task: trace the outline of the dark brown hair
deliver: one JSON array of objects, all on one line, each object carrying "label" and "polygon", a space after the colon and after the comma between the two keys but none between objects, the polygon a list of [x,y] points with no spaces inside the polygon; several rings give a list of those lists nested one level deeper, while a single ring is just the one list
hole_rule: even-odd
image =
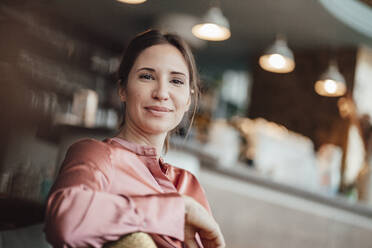
[{"label": "dark brown hair", "polygon": [[[184,58],[188,67],[189,73],[190,91],[193,108],[189,126],[189,130],[192,123],[197,109],[197,105],[200,92],[199,89],[199,78],[195,62],[195,60],[190,48],[185,41],[176,34],[164,33],[158,30],[148,30],[137,35],[129,44],[123,56],[117,73],[118,79],[118,87],[126,89],[129,74],[139,54],[147,48],[155,45],[164,44],[169,44],[178,49]],[[122,128],[125,122],[125,105],[124,103],[122,121],[119,128]],[[169,146],[169,132],[165,141],[165,151],[167,151]]]}]

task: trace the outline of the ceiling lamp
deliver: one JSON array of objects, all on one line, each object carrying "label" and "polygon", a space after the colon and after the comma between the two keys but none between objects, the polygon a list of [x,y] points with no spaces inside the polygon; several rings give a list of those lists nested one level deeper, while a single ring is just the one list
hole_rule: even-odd
[{"label": "ceiling lamp", "polygon": [[284,37],[280,35],[278,35],[273,45],[269,47],[259,59],[259,63],[261,67],[265,70],[276,73],[288,73],[294,70],[295,66],[294,57],[293,52],[290,50]]},{"label": "ceiling lamp", "polygon": [[332,60],[329,65],[328,69],[321,75],[319,80],[317,81],[316,82],[314,86],[317,93],[322,96],[333,97],[337,97],[341,96],[345,94],[347,89],[345,79],[341,73],[339,71],[337,64],[335,60]]},{"label": "ceiling lamp", "polygon": [[231,37],[230,27],[229,23],[226,17],[224,17],[220,8],[218,7],[211,7],[201,21],[203,22],[192,27],[192,32],[197,38],[205,40],[214,41],[222,41],[227,39]]},{"label": "ceiling lamp", "polygon": [[145,2],[147,0],[118,0],[116,1],[130,4],[140,4]]},{"label": "ceiling lamp", "polygon": [[152,26],[161,30],[167,30],[167,32],[175,33],[179,35],[190,45],[194,48],[198,49],[203,47],[207,45],[207,40],[202,40],[194,36],[191,31],[193,26],[200,20],[196,16],[180,13],[169,13],[167,14],[163,14],[156,18]]}]

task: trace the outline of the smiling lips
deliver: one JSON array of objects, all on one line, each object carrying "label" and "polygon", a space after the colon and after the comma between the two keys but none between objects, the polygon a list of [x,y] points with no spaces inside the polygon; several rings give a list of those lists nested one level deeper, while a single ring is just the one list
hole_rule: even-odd
[{"label": "smiling lips", "polygon": [[146,110],[155,115],[158,116],[165,114],[169,112],[172,112],[172,110],[166,107],[156,106],[149,106],[144,108],[146,109]]}]

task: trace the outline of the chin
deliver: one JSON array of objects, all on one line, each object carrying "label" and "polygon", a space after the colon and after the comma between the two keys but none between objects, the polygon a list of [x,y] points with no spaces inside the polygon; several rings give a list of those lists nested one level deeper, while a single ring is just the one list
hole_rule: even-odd
[{"label": "chin", "polygon": [[152,123],[147,123],[143,130],[146,130],[147,133],[156,134],[160,134],[167,133],[177,127],[178,123],[177,125],[172,125],[166,124],[162,125],[164,124],[157,122],[152,125],[150,124]]}]

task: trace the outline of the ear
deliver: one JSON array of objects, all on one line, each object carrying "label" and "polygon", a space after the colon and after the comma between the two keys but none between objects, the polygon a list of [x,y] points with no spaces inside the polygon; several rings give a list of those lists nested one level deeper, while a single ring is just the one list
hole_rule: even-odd
[{"label": "ear", "polygon": [[121,103],[122,102],[125,102],[126,100],[126,95],[125,88],[121,87],[119,87],[118,90],[118,94],[120,98]]}]

